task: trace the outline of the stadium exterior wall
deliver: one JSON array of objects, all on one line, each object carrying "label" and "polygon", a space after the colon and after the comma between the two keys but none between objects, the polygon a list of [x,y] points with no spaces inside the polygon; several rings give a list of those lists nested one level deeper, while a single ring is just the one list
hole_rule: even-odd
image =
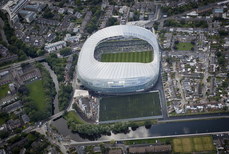
[{"label": "stadium exterior wall", "polygon": [[[105,28],[95,33],[87,39],[82,48],[79,57],[77,67],[77,74],[78,78],[84,86],[96,92],[106,94],[132,93],[135,92],[143,91],[152,87],[157,82],[159,74],[160,64],[160,57],[158,43],[155,34],[148,30],[141,27],[136,26],[124,25],[118,25]],[[129,63],[119,62],[115,63],[101,62],[97,61],[94,57],[94,51],[96,46],[105,38],[113,37],[115,36],[131,36],[136,37],[142,39],[146,41],[153,47],[154,51],[154,58],[152,62],[148,63],[144,63],[128,62]]]}]

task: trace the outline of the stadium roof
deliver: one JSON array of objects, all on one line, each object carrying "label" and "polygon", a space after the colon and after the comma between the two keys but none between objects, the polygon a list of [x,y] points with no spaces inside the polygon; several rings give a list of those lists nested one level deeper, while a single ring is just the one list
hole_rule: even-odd
[{"label": "stadium roof", "polygon": [[[153,76],[158,76],[159,68],[159,64],[160,58],[158,45],[155,34],[148,30],[144,28],[136,26],[126,25],[120,25],[116,26],[113,26],[102,29],[92,35],[87,39],[82,48],[79,56],[78,63],[77,67],[80,78],[88,81],[92,81],[94,85],[98,81],[104,80],[109,81],[123,81],[126,79],[134,79],[139,78],[152,79]],[[152,62],[148,63],[126,62],[100,62],[94,58],[94,51],[97,45],[103,40],[110,37],[114,37],[116,36],[130,36],[134,37],[139,38],[146,41],[153,47],[154,51],[154,58]]]}]

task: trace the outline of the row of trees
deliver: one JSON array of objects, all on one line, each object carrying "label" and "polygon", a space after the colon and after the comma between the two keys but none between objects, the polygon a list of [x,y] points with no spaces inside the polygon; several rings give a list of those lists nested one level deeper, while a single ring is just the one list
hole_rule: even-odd
[{"label": "row of trees", "polygon": [[164,22],[164,26],[167,27],[183,27],[187,28],[185,27],[190,28],[188,27],[197,28],[208,28],[208,26],[207,22],[203,20],[197,21],[188,21],[182,20],[178,21],[180,20],[168,19],[170,20],[165,20]]},{"label": "row of trees", "polygon": [[99,25],[98,24],[100,23],[98,23],[100,16],[104,13],[100,8],[100,6],[94,6],[96,7],[91,7],[90,9],[92,12],[92,17],[88,24],[87,24],[85,29],[86,29],[87,32],[91,34],[92,33],[97,30],[98,30]]},{"label": "row of trees", "polygon": [[66,109],[70,101],[70,97],[71,99],[73,89],[71,85],[70,84],[64,85],[63,84],[60,86],[59,95],[58,93],[59,105],[59,109],[60,111]]},{"label": "row of trees", "polygon": [[74,79],[73,78],[74,73],[76,64],[77,64],[78,60],[78,55],[74,54],[73,56],[73,60],[72,65],[70,69],[69,74],[70,80]]},{"label": "row of trees", "polygon": [[119,24],[117,18],[112,17],[110,18],[109,18],[106,24],[106,26],[118,25]]},{"label": "row of trees", "polygon": [[225,70],[226,64],[227,64],[227,60],[225,58],[225,53],[223,51],[219,51],[217,52],[216,53],[217,58],[220,68],[222,69],[220,70]]},{"label": "row of trees", "polygon": [[66,59],[62,58],[58,58],[56,54],[55,53],[51,53],[46,59],[47,62],[52,69],[53,71],[54,69],[54,71],[57,76],[57,78],[59,82],[63,82],[64,80],[64,75],[66,63]]},{"label": "row of trees", "polygon": [[152,121],[148,120],[143,123],[133,122],[119,122],[111,124],[102,124],[98,125],[88,124],[77,124],[71,123],[70,128],[73,132],[79,133],[82,137],[86,137],[92,139],[96,139],[100,137],[102,136],[100,135],[110,135],[111,133],[112,132],[116,134],[119,133],[127,133],[130,131],[129,128],[130,127],[133,131],[137,129],[140,126],[145,125],[145,126],[148,130],[151,126],[152,125]]}]

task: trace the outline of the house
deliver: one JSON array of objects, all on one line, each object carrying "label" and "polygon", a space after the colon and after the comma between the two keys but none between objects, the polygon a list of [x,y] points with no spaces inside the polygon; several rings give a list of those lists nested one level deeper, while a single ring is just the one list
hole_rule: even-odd
[{"label": "house", "polygon": [[64,41],[57,41],[59,42],[50,43],[45,45],[44,49],[48,52],[51,53],[52,52],[63,48],[66,47],[66,42]]},{"label": "house", "polygon": [[120,149],[113,149],[109,150],[109,153],[107,154],[122,154],[122,150]]},{"label": "house", "polygon": [[222,16],[224,12],[223,8],[217,8],[213,9],[213,16],[216,17],[222,17]]},{"label": "house", "polygon": [[46,4],[37,3],[35,4],[29,4],[24,7],[25,10],[36,12],[41,12],[44,8],[46,5]]},{"label": "house", "polygon": [[12,120],[7,121],[8,127],[11,131],[12,130],[16,128],[21,127],[21,123],[19,119],[14,120],[10,119]]},{"label": "house", "polygon": [[66,37],[65,35],[64,41],[72,43],[77,42],[78,42],[81,36],[81,34],[75,35],[76,36],[71,36],[71,34],[66,34]]},{"label": "house", "polygon": [[35,12],[31,11],[24,10],[20,10],[19,13],[20,16],[28,23],[30,23],[36,18],[37,14]]},{"label": "house", "polygon": [[17,101],[3,108],[3,111],[8,112],[6,113],[10,113],[13,112],[22,107],[24,106],[22,105],[20,100],[18,101]]},{"label": "house", "polygon": [[21,117],[23,121],[24,124],[28,123],[29,121],[30,123],[30,119],[27,114],[23,114]]},{"label": "house", "polygon": [[65,12],[65,8],[59,8],[58,11],[59,14],[64,14]]}]

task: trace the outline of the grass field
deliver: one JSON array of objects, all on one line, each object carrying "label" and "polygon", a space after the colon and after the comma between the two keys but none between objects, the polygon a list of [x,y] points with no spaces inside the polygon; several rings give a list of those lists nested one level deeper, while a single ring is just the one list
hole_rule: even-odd
[{"label": "grass field", "polygon": [[194,46],[194,45],[188,42],[180,42],[175,46],[177,46],[177,50],[184,51],[190,51]]},{"label": "grass field", "polygon": [[73,111],[69,111],[71,112],[67,112],[64,117],[67,121],[71,122],[75,122],[77,124],[82,124],[86,123],[82,120],[81,119],[78,114],[77,114]]},{"label": "grass field", "polygon": [[141,52],[128,52],[114,53],[110,53],[102,54],[101,61],[104,62],[135,62],[148,63],[152,61],[152,51],[143,51]]},{"label": "grass field", "polygon": [[153,93],[135,94],[136,95],[119,96],[105,97],[100,100],[100,105],[99,120],[101,121],[105,121],[123,119],[135,118],[152,116],[161,115],[161,109],[160,104],[159,93],[157,92],[151,92]]},{"label": "grass field", "polygon": [[170,138],[155,138],[151,139],[144,139],[132,140],[128,140],[124,141],[124,144],[128,145],[139,144],[154,144],[159,142],[162,143],[170,143],[172,139]]},{"label": "grass field", "polygon": [[40,110],[41,112],[42,110],[45,111],[46,109],[48,104],[45,101],[45,95],[44,90],[42,84],[42,80],[35,80],[37,81],[33,81],[33,82],[28,84],[27,86],[30,92],[29,94],[29,98],[33,101],[36,107],[36,109]]},{"label": "grass field", "polygon": [[0,87],[0,99],[6,96],[9,89],[8,84],[6,84]]},{"label": "grass field", "polygon": [[177,138],[173,139],[173,151],[176,153],[185,153],[196,152],[213,151],[215,150],[214,147],[213,143],[212,138],[211,136],[200,136],[196,137],[189,137]]}]

